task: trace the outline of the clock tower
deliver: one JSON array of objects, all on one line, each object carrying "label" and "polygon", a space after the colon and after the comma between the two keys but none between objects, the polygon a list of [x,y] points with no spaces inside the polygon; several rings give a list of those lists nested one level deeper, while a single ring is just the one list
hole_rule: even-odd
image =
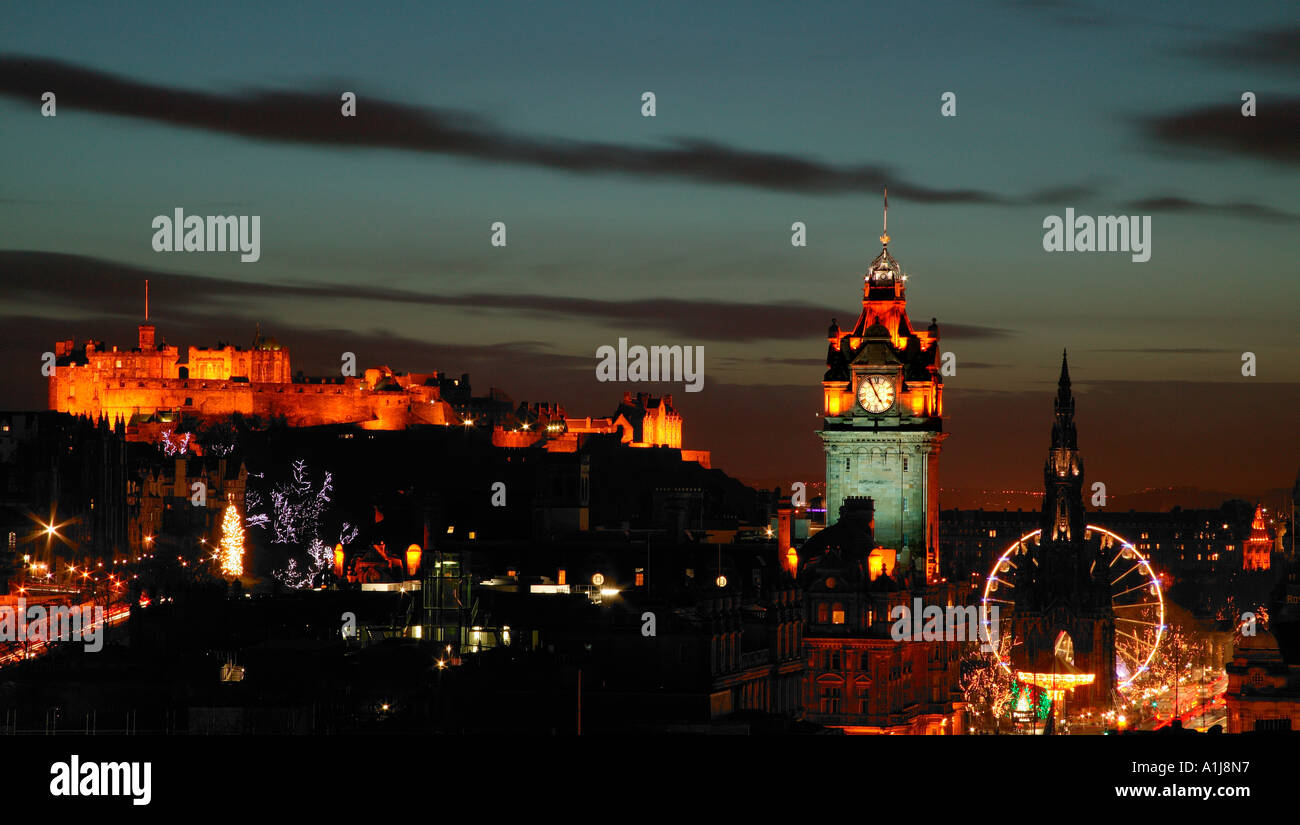
[{"label": "clock tower", "polygon": [[938,543],[938,460],[942,439],[942,381],[939,370],[938,325],[933,319],[926,330],[914,329],[906,313],[906,276],[888,248],[886,193],[882,249],[864,275],[861,313],[851,329],[842,331],[833,318],[828,332],[827,369],[823,379],[824,422],[819,434],[826,454],[826,493],[827,527],[837,522],[841,505],[850,497],[869,496],[874,500],[876,544],[896,550],[903,569],[923,573],[928,583],[940,579]]}]

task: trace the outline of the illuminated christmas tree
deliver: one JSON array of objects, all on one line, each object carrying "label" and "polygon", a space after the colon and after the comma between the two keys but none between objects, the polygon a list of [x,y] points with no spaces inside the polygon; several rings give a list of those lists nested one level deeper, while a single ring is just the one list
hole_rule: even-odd
[{"label": "illuminated christmas tree", "polygon": [[243,574],[244,534],[237,508],[231,499],[224,511],[222,529],[222,537],[219,542],[221,570],[223,575],[235,577]]}]

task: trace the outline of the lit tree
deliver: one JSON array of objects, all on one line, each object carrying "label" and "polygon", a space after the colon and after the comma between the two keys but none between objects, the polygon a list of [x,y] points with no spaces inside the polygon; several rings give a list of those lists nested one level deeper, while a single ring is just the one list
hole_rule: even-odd
[{"label": "lit tree", "polygon": [[223,515],[222,534],[219,544],[221,569],[224,576],[238,577],[243,574],[244,533],[239,514],[233,500],[229,500]]},{"label": "lit tree", "polygon": [[1152,660],[1146,675],[1137,683],[1142,689],[1140,697],[1148,702],[1155,700],[1169,701],[1171,709],[1185,710],[1195,705],[1196,688],[1191,676],[1194,666],[1202,656],[1202,645],[1200,641],[1188,636],[1185,628],[1177,625],[1170,625],[1161,641],[1160,649]]},{"label": "lit tree", "polygon": [[996,654],[975,650],[967,655],[961,663],[960,687],[971,711],[972,722],[978,721],[981,727],[996,727],[999,719],[1007,713],[1012,694],[1012,678],[1001,665]]},{"label": "lit tree", "polygon": [[[291,478],[273,485],[267,494],[250,489],[246,495],[249,512],[247,526],[270,530],[272,544],[288,544],[304,555],[303,559],[291,557],[285,568],[274,573],[275,577],[291,588],[311,588],[333,564],[331,545],[322,540],[322,522],[324,514],[331,502],[333,475],[325,470],[319,483],[312,481],[305,461],[297,460],[292,463]],[[359,535],[356,528],[344,522],[336,543],[347,545]]]}]

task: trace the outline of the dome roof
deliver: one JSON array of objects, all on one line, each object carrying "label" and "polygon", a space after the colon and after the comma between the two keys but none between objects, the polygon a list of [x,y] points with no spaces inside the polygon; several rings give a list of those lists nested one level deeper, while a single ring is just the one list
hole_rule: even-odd
[{"label": "dome roof", "polygon": [[1253,635],[1249,635],[1243,636],[1240,642],[1235,646],[1237,650],[1278,650],[1279,646],[1276,637],[1270,632],[1266,630],[1262,630]]},{"label": "dome roof", "polygon": [[1234,655],[1250,659],[1282,659],[1278,639],[1270,632],[1266,630],[1259,630],[1255,635],[1243,635],[1234,646]]}]

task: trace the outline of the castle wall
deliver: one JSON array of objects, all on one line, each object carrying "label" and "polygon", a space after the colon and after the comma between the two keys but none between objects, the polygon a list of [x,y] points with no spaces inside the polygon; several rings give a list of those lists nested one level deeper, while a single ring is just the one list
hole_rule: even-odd
[{"label": "castle wall", "polygon": [[[179,410],[201,416],[220,417],[236,413],[269,418],[283,416],[291,426],[312,426],[343,423],[361,423],[369,429],[399,429],[419,424],[445,425],[456,422],[450,406],[438,398],[437,387],[417,386],[401,391],[372,391],[354,377],[343,383],[316,384],[277,382],[254,382],[193,378],[183,379],[114,377],[90,367],[57,367],[49,382],[49,404],[51,409],[89,417],[130,418],[136,414],[150,415],[160,411]],[[278,370],[279,365],[270,361],[260,366]],[[217,358],[208,367],[225,369]]]}]

